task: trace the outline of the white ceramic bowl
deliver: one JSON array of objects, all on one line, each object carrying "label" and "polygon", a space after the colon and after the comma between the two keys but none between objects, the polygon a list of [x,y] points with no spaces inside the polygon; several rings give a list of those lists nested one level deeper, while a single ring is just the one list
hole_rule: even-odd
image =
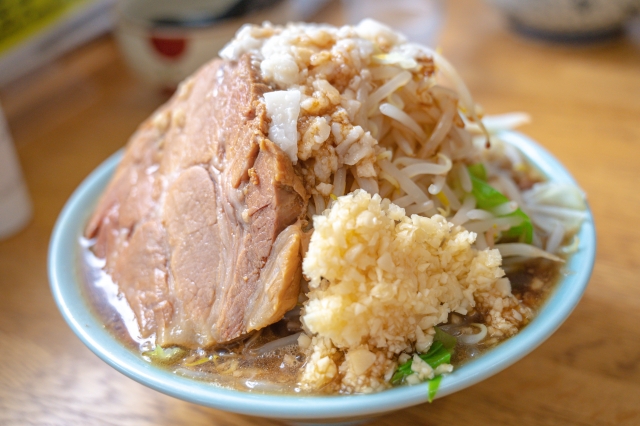
[{"label": "white ceramic bowl", "polygon": [[[428,385],[404,386],[369,395],[329,396],[266,395],[226,389],[211,383],[198,381],[180,376],[146,362],[139,354],[127,348],[106,329],[94,314],[84,293],[80,271],[79,240],[88,218],[123,154],[119,151],[107,160],[85,179],[66,204],[57,221],[49,247],[49,275],[52,292],[62,314],[73,331],[95,354],[120,372],[149,387],[180,399],[223,410],[255,416],[273,418],[299,422],[348,421],[370,417],[422,403],[427,402]],[[580,300],[589,280],[594,262],[596,246],[595,232],[591,211],[579,232],[579,249],[567,262],[566,269],[571,272],[563,277],[534,320],[518,334],[457,369],[451,374],[443,378],[436,398],[443,397],[472,385],[503,370],[532,351],[552,334],[568,316]],[[552,181],[576,183],[565,168],[549,153],[530,139],[516,132],[505,132],[501,136],[505,141],[518,147],[531,162],[535,166]]]}]

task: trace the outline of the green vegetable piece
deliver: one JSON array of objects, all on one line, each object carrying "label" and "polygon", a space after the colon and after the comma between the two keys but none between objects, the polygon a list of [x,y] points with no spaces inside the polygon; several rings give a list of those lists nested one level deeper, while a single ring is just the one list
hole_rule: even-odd
[{"label": "green vegetable piece", "polygon": [[420,358],[428,364],[434,369],[438,366],[445,363],[449,363],[452,355],[452,350],[442,347],[434,353],[430,354],[429,353],[420,355]]},{"label": "green vegetable piece", "polygon": [[442,375],[439,375],[432,379],[428,382],[428,401],[430,404],[433,400],[439,388],[441,380],[442,380]]},{"label": "green vegetable piece", "polygon": [[486,182],[487,180],[487,173],[485,168],[483,164],[482,163],[478,163],[468,166],[467,168],[471,176],[475,177],[481,180]]},{"label": "green vegetable piece", "polygon": [[425,357],[429,357],[431,356],[440,350],[444,345],[442,341],[437,340],[436,341],[434,337],[434,341],[428,351],[424,354],[421,355]]},{"label": "green vegetable piece", "polygon": [[[436,334],[434,337],[434,342],[426,353],[419,355],[421,359],[435,369],[438,366],[442,364],[449,363],[457,341],[455,337],[447,333],[436,327]],[[394,385],[400,384],[404,379],[406,377],[413,373],[411,368],[412,364],[412,359],[399,366],[390,381]]]},{"label": "green vegetable piece", "polygon": [[152,361],[163,362],[167,362],[171,361],[176,358],[184,352],[180,347],[173,347],[165,349],[158,345],[157,344],[153,351],[148,351],[143,353],[143,355],[149,357]]},{"label": "green vegetable piece", "polygon": [[[489,210],[509,201],[509,199],[487,183],[472,174],[471,179],[473,187],[472,193],[476,199],[477,207],[484,210]],[[517,238],[523,242],[531,244],[533,237],[533,226],[529,217],[519,208],[515,211],[503,217],[514,216],[522,217],[522,223],[507,230],[502,233],[502,237]]]},{"label": "green vegetable piece", "polygon": [[[391,379],[391,383],[392,385],[396,385],[400,384],[405,377],[409,375],[410,374],[400,370],[400,367],[394,374]],[[412,361],[408,361],[408,363],[410,362]],[[402,365],[406,365],[406,363]]]},{"label": "green vegetable piece", "polygon": [[448,349],[452,349],[456,347],[457,341],[456,337],[444,331],[439,327],[435,326],[435,331],[434,342],[442,342],[443,346]]}]

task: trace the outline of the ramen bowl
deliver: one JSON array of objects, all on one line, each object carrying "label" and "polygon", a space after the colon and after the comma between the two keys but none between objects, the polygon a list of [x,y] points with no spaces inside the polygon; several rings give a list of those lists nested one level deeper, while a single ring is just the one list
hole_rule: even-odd
[{"label": "ramen bowl", "polygon": [[[73,194],[62,211],[55,226],[49,249],[49,274],[52,293],[63,316],[71,328],[90,350],[112,367],[136,381],[160,392],[196,404],[236,413],[300,423],[347,422],[361,420],[426,402],[428,397],[428,383],[397,387],[378,393],[362,395],[309,396],[290,394],[260,394],[228,389],[212,383],[186,378],[145,361],[139,353],[130,349],[105,328],[93,311],[85,290],[81,270],[81,249],[79,241],[86,223],[98,199],[105,188],[122,156],[122,152],[117,152],[90,174]],[[578,234],[579,248],[568,260],[565,269],[568,273],[563,275],[535,318],[516,335],[461,366],[442,379],[436,398],[441,398],[473,385],[505,369],[532,351],[549,337],[561,325],[578,303],[587,285],[593,268],[596,247],[595,232],[591,211],[587,210],[587,217]],[[517,147],[536,169],[553,182],[576,184],[569,172],[549,153],[533,141],[519,133],[510,131],[500,134],[501,139]]]}]

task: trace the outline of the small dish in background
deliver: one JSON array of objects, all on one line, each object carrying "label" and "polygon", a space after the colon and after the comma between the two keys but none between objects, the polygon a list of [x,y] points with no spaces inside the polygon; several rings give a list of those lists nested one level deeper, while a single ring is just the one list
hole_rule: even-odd
[{"label": "small dish in background", "polygon": [[640,10],[640,0],[486,0],[506,14],[516,30],[524,34],[555,41],[596,41],[612,37],[621,34],[626,21]]}]

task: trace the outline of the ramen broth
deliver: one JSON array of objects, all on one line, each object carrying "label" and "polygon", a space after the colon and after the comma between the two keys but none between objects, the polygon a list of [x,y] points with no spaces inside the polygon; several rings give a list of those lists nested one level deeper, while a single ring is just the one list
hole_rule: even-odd
[{"label": "ramen broth", "polygon": [[[298,348],[296,336],[301,332],[299,320],[295,312],[276,323],[235,342],[213,348],[189,350],[180,348],[163,350],[163,353],[176,353],[165,358],[154,356],[154,337],[140,338],[135,317],[122,294],[118,292],[117,286],[102,269],[103,262],[91,253],[91,241],[81,240],[84,280],[88,297],[96,314],[114,336],[133,351],[140,353],[143,358],[157,366],[189,378],[211,382],[233,389],[263,393],[303,393],[298,384],[298,374],[305,365],[305,354]],[[524,260],[511,258],[505,260],[503,266],[507,276],[511,280],[513,294],[535,313],[546,299],[561,275],[561,264],[541,258]],[[503,339],[489,337],[476,344],[466,345],[457,342],[451,362],[456,368],[500,343]],[[466,315],[450,314],[448,323],[440,327],[445,331],[455,336],[476,332],[471,324],[484,322],[482,312],[472,311]],[[292,344],[270,351],[264,351],[265,345],[291,335]]]}]

